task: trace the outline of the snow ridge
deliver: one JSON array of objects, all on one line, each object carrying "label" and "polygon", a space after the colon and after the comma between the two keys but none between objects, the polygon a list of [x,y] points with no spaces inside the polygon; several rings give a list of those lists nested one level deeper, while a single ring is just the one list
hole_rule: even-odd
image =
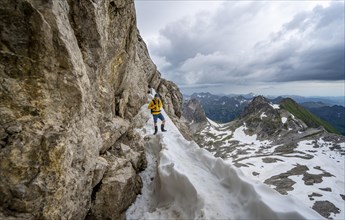
[{"label": "snow ridge", "polygon": [[141,174],[144,184],[142,193],[135,202],[127,211],[127,219],[224,219],[318,219],[322,218],[318,213],[288,196],[284,196],[260,182],[251,180],[238,169],[219,158],[215,158],[211,153],[199,147],[196,143],[185,140],[168,116],[163,112],[166,121],[168,132],[163,134],[153,135],[153,123],[146,106],[143,106],[140,114],[148,123],[139,131],[145,138],[146,142],[145,147],[148,160],[148,168]]}]

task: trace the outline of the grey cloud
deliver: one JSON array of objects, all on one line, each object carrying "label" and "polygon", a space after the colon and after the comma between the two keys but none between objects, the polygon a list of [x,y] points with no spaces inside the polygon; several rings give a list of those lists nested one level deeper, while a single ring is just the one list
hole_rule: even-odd
[{"label": "grey cloud", "polygon": [[334,22],[344,26],[344,3],[338,2],[334,2],[329,8],[315,7],[313,11],[315,16],[320,18],[318,22],[316,27],[317,29],[320,28],[327,26]]},{"label": "grey cloud", "polygon": [[169,43],[156,45],[151,49],[156,56],[164,57],[171,65],[161,70],[168,78],[175,81],[179,84],[197,85],[214,84],[247,84],[251,81],[262,82],[282,82],[316,80],[332,81],[339,80],[344,80],[344,2],[332,2],[330,6],[325,8],[318,6],[311,11],[299,13],[289,22],[283,25],[280,31],[272,34],[265,42],[258,42],[249,47],[247,42],[252,36],[248,36],[249,30],[255,32],[255,26],[250,22],[256,19],[257,14],[263,12],[265,5],[261,2],[241,5],[239,1],[234,6],[231,2],[226,4],[214,15],[202,14],[192,22],[186,19],[170,24],[159,33]]},{"label": "grey cloud", "polygon": [[344,68],[345,64],[344,59],[344,49],[338,46],[344,46],[342,45],[336,45],[333,47],[311,50],[305,52],[300,55],[299,65],[297,67],[288,69],[281,68],[281,74],[275,78],[275,81],[294,81],[317,80],[325,80],[329,81],[336,80],[345,80],[345,72]]},{"label": "grey cloud", "polygon": [[171,25],[160,31],[161,36],[169,41],[168,46],[163,48],[158,47],[153,49],[154,52],[162,56],[163,55],[174,65],[178,65],[189,58],[193,57],[198,53],[208,53],[212,51],[206,47],[205,44],[207,41],[207,37],[204,30],[200,30],[192,24],[187,20],[182,20]]},{"label": "grey cloud", "polygon": [[[344,48],[344,11],[338,9],[344,5],[340,3],[334,3],[328,8],[317,7],[309,14],[304,13],[298,15],[289,23],[284,26],[284,34],[279,33],[279,39],[275,36],[267,45],[272,45],[285,42],[278,50],[272,52],[271,58],[254,66],[265,69],[274,67],[276,74],[268,81],[277,81],[275,82],[290,81],[321,80],[329,81],[345,79],[344,72],[345,61]],[[299,33],[307,32],[307,34],[304,33],[302,38],[296,44],[296,39],[287,40],[283,39],[285,34],[289,34],[293,30],[298,30]],[[309,27],[306,27],[305,23],[308,23]]]},{"label": "grey cloud", "polygon": [[255,15],[265,5],[259,2],[250,2],[245,4],[238,2],[227,3],[227,2],[213,15],[206,13],[199,13],[194,21],[189,20],[186,18],[170,24],[160,31],[160,35],[170,43],[166,46],[158,45],[152,47],[153,52],[160,56],[165,56],[169,62],[173,64],[173,66],[181,65],[187,59],[195,57],[198,53],[205,54],[211,54],[217,51],[222,50],[230,51],[239,50],[242,45],[234,43],[239,34],[238,26],[242,23],[249,21],[255,17]]}]

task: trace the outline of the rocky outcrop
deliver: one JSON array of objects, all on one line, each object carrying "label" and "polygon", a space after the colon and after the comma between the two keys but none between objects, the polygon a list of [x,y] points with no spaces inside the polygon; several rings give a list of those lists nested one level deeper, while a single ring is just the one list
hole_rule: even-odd
[{"label": "rocky outcrop", "polygon": [[254,98],[247,107],[246,106],[241,116],[241,118],[243,118],[251,114],[256,114],[264,111],[269,113],[273,113],[274,111],[273,107],[269,105],[269,101],[263,96],[258,96]]},{"label": "rocky outcrop", "polygon": [[[192,140],[192,133],[182,118],[182,111],[183,97],[178,88],[176,84],[170,81],[164,79],[160,79],[162,80],[158,86],[157,91],[160,95],[166,112],[180,131],[184,137],[184,138],[188,140]],[[168,124],[167,127],[169,126]]]},{"label": "rocky outcrop", "polygon": [[141,137],[137,133],[132,130],[130,130],[109,150],[105,156],[104,156],[110,165],[108,168],[101,181],[94,189],[92,196],[93,197],[91,209],[88,216],[88,219],[124,219],[125,215],[124,214],[126,210],[134,201],[137,194],[139,194],[142,187],[141,177],[135,174],[143,170],[146,166],[146,161],[143,150],[144,148],[144,143]]},{"label": "rocky outcrop", "polygon": [[[180,95],[176,87],[163,86],[159,73],[149,57],[146,46],[138,33],[133,0],[106,0],[94,1],[50,0],[42,1],[20,0],[3,0],[0,4],[0,158],[0,219],[83,219],[88,215],[98,219],[117,218],[135,198],[136,194],[140,191],[141,182],[137,172],[145,167],[143,147],[140,137],[133,138],[134,142],[126,143],[126,138],[137,136],[133,130],[132,119],[146,101],[148,84],[156,89],[160,86],[164,92],[167,102],[172,104],[169,108],[170,113],[180,116],[179,110],[174,106]],[[114,151],[120,146],[120,152]]]},{"label": "rocky outcrop", "polygon": [[[303,122],[293,115],[288,111],[278,106],[280,105],[273,106],[265,97],[261,96],[256,96],[252,101],[244,110],[239,119],[231,123],[237,127],[245,124],[248,129],[247,133],[251,135],[256,134],[258,138],[262,140],[275,137],[276,138],[283,136],[289,137],[291,139],[291,133],[298,133],[298,131],[304,131],[308,128]],[[311,133],[319,132],[317,131],[311,130]],[[299,134],[296,138],[296,140],[300,138]]]},{"label": "rocky outcrop", "polygon": [[202,107],[200,103],[197,99],[189,99],[191,100],[186,100],[183,104],[183,114],[184,118],[188,120],[190,122],[197,122],[195,123],[207,122],[207,119]]},{"label": "rocky outcrop", "polygon": [[190,128],[192,133],[195,134],[193,133],[199,132],[206,127],[208,123],[206,115],[200,102],[196,99],[192,98],[193,99],[186,100],[183,104],[183,116]]},{"label": "rocky outcrop", "polygon": [[170,81],[163,79],[162,78],[161,82],[158,87],[157,92],[161,95],[162,99],[164,102],[164,107],[166,112],[170,115],[174,117],[174,116],[181,117],[182,115],[182,105],[183,97],[181,93],[179,93],[173,92],[178,90],[178,89],[177,85]]}]

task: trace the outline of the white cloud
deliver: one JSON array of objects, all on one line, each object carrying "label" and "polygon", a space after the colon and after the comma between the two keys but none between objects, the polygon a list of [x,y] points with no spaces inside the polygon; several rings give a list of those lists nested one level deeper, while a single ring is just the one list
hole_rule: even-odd
[{"label": "white cloud", "polygon": [[158,68],[159,66],[159,69],[162,69],[167,68],[171,66],[171,62],[170,64],[166,59],[166,57],[157,57],[154,55],[151,56],[151,57],[154,61],[155,59],[155,63]]}]

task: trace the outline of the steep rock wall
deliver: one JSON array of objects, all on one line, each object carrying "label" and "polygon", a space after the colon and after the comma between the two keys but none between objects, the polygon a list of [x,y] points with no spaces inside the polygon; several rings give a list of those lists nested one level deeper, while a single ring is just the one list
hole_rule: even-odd
[{"label": "steep rock wall", "polygon": [[157,92],[159,93],[162,98],[164,104],[164,108],[167,114],[169,115],[173,122],[178,128],[184,137],[184,138],[188,140],[192,140],[192,133],[189,127],[186,122],[186,121],[183,120],[182,113],[182,109],[183,97],[178,88],[176,84],[170,81],[163,79],[161,79],[160,83],[157,88]]},{"label": "steep rock wall", "polygon": [[[138,33],[133,0],[78,0],[2,0],[0,4],[0,168],[0,218],[37,219],[83,219],[87,216],[98,219],[123,217],[122,213],[135,198],[141,187],[141,181],[137,173],[145,167],[142,139],[135,134],[131,120],[146,101],[148,84],[156,89],[162,84],[160,75],[150,58],[145,44]],[[173,97],[181,96],[177,88],[165,92],[168,103],[174,103]],[[179,117],[178,110],[174,109],[173,114]]]}]

